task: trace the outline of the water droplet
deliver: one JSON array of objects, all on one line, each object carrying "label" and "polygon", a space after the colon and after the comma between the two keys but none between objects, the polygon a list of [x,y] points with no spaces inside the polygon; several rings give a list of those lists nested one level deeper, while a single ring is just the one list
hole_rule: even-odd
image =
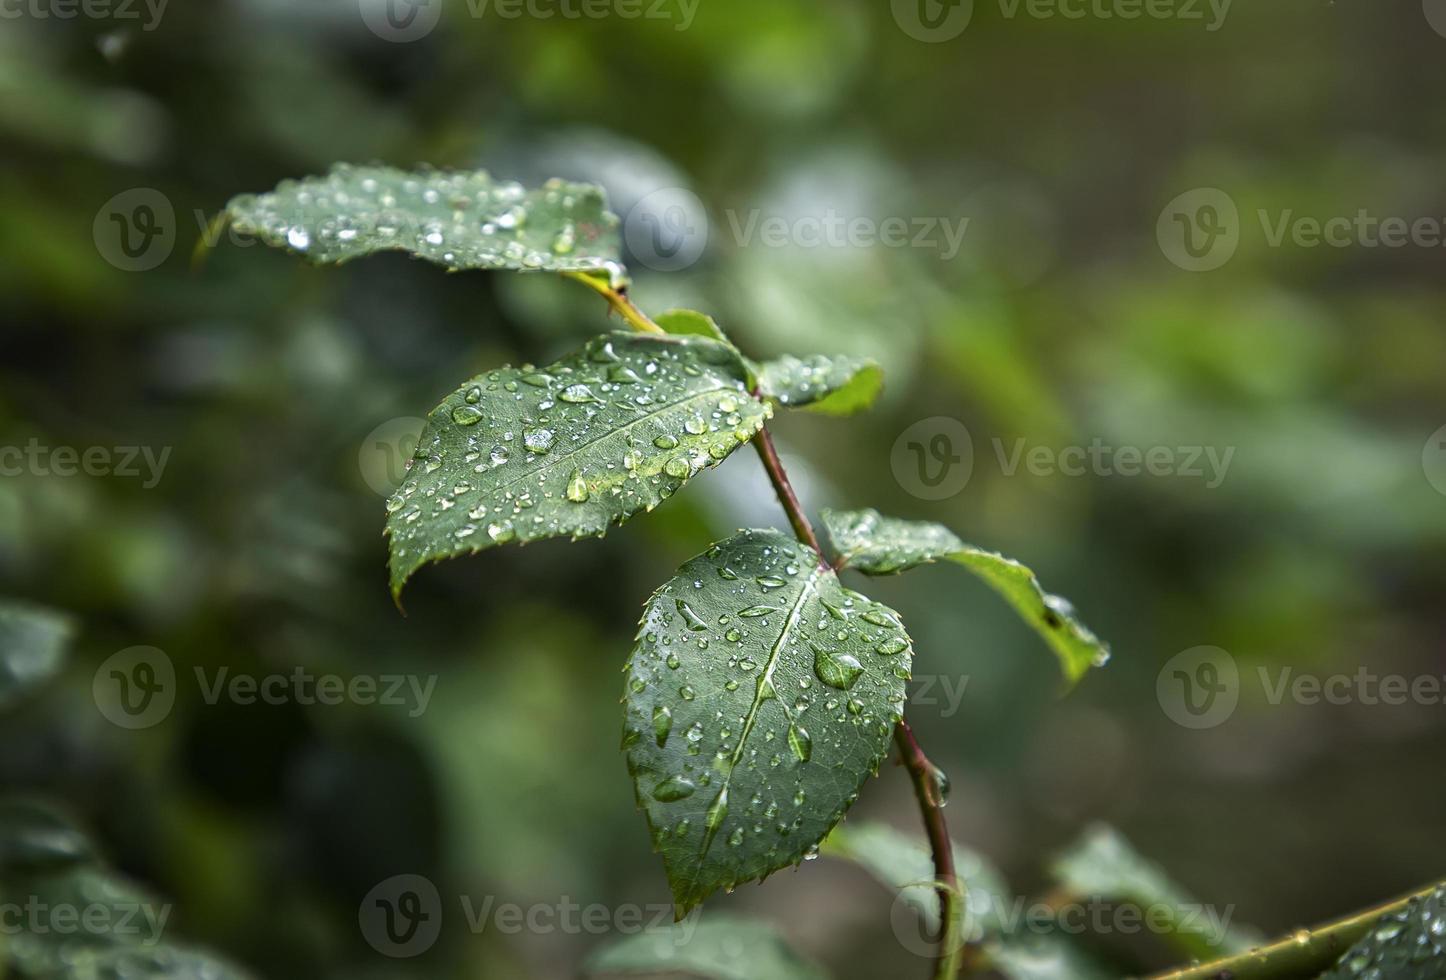
[{"label": "water droplet", "polygon": [[875,649],[878,654],[885,656],[894,656],[904,651],[908,645],[904,639],[899,637],[893,637],[879,644]]},{"label": "water droplet", "polygon": [[307,230],[302,227],[299,226],[290,228],[287,234],[287,242],[294,249],[300,251],[304,251],[309,247],[311,239]]},{"label": "water droplet", "polygon": [[674,448],[678,445],[678,440],[673,436],[664,434],[657,437],[653,440],[653,445],[660,449],[666,450]]},{"label": "water droplet", "polygon": [[765,591],[784,587],[787,583],[782,579],[775,576],[758,576],[756,581]]},{"label": "water droplet", "polygon": [[594,401],[595,397],[587,385],[578,383],[568,386],[558,395],[559,399],[565,402],[577,404]]},{"label": "water droplet", "polygon": [[846,653],[836,653],[810,643],[815,653],[814,664],[814,672],[822,682],[831,687],[842,690],[850,689],[864,670],[856,658]]},{"label": "water droplet", "polygon": [[686,777],[679,775],[674,775],[656,785],[653,791],[654,798],[662,802],[671,802],[684,799],[692,795],[696,790],[696,785]]},{"label": "water droplet", "polygon": [[547,453],[552,447],[555,441],[555,434],[552,430],[544,428],[524,430],[523,439],[524,445],[528,451],[537,454]]},{"label": "water droplet", "polygon": [[665,746],[672,728],[673,718],[671,710],[666,706],[661,705],[654,708],[652,719],[656,743],[660,748]]},{"label": "water droplet", "polygon": [[683,600],[679,599],[674,602],[679,614],[683,619],[689,630],[694,631],[705,631],[709,628],[706,622],[700,617]]},{"label": "water droplet", "polygon": [[452,419],[458,426],[471,426],[479,422],[483,417],[482,411],[471,405],[463,405],[455,408],[452,412]]},{"label": "water droplet", "polygon": [[777,607],[757,606],[753,606],[739,611],[738,614],[741,618],[760,618],[778,611]]},{"label": "water droplet", "polygon": [[688,477],[691,472],[691,465],[685,457],[679,456],[668,460],[664,467],[664,472],[671,477],[682,479]]},{"label": "water droplet", "polygon": [[705,819],[705,826],[710,831],[716,831],[722,824],[728,813],[728,789],[725,785],[719,792],[717,796],[707,811]]},{"label": "water droplet", "polygon": [[797,759],[801,762],[807,762],[811,759],[812,747],[812,742],[811,738],[805,729],[795,724],[791,724],[788,733],[788,739],[790,748]]},{"label": "water droplet", "polygon": [[580,471],[574,471],[567,486],[566,495],[569,500],[576,503],[586,502],[589,498],[589,491],[586,483]]}]

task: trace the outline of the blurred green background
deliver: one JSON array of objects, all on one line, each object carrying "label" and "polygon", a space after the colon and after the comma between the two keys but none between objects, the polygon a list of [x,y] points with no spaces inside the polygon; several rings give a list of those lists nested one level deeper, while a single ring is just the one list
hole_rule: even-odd
[{"label": "blurred green background", "polygon": [[[269,977],[564,977],[607,935],[466,929],[456,901],[660,907],[669,898],[618,749],[622,665],[642,601],[681,563],[738,527],[784,524],[752,453],[740,453],[650,516],[595,542],[500,549],[422,572],[400,616],[386,593],[383,493],[401,433],[465,377],[503,362],[551,360],[608,326],[601,300],[558,277],[445,273],[394,254],[331,270],[224,239],[197,270],[190,252],[227,198],[347,161],[488,168],[501,177],[597,179],[632,222],[655,190],[685,188],[707,207],[699,260],[667,274],[634,260],[636,301],[650,312],[687,305],[713,313],[750,354],[868,353],[885,363],[888,389],[876,410],[851,421],[787,415],[771,425],[805,502],[931,519],[1027,562],[1115,647],[1114,661],[1062,700],[1053,658],[997,597],[957,569],[939,567],[867,585],[902,614],[917,642],[916,687],[968,684],[956,712],[920,696],[908,716],[954,785],[948,815],[955,837],[1000,863],[1022,893],[1046,886],[1048,857],[1095,819],[1114,823],[1202,899],[1271,934],[1359,907],[1443,875],[1446,794],[1438,769],[1446,705],[1270,705],[1255,672],[1442,674],[1446,513],[1446,330],[1441,248],[1272,245],[1256,216],[1446,218],[1446,129],[1430,102],[1446,77],[1431,1],[1237,4],[1213,32],[1206,20],[1041,17],[982,0],[958,37],[923,42],[906,5],[825,0],[700,0],[692,16],[539,18],[451,2],[425,37],[389,40],[371,0],[234,0],[99,18],[6,14],[0,32],[0,445],[170,449],[161,479],[22,473],[0,477],[0,591],[72,612],[81,626],[73,665],[43,696],[2,722],[0,784],[68,805],[120,869],[176,901],[174,928]],[[708,905],[769,918],[841,978],[923,974],[926,965],[893,937],[889,893],[852,865],[821,859]],[[425,713],[366,706],[205,704],[191,668],[260,674],[436,674]],[[774,246],[736,233],[752,216],[825,216],[970,219],[962,248]],[[1219,486],[1200,476],[1008,472],[997,454],[1025,446],[1210,447],[1235,454]],[[393,961],[371,949],[357,926],[361,897],[399,872],[430,877],[449,907],[440,942],[423,957]],[[91,681],[105,658],[135,644],[164,649],[182,678],[177,706],[159,725],[127,732],[97,711]],[[1172,656],[1203,644],[1228,650],[1244,678],[1236,713],[1207,731],[1176,725],[1157,696],[1156,677]],[[1220,188],[1238,207],[1239,248],[1218,269],[1185,271],[1160,224],[1171,200],[1196,188]],[[904,431],[940,416],[960,421],[973,439],[971,478],[946,500],[923,499],[898,462]],[[118,269],[108,202],[132,188],[153,188],[174,210],[153,269]],[[919,819],[905,774],[887,765],[853,812],[914,832]],[[1171,962],[1148,942],[1120,955],[1121,973]]]}]

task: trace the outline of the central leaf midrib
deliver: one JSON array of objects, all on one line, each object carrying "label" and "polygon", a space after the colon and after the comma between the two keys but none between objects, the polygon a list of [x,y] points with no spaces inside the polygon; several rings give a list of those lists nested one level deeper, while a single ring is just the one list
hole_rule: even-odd
[{"label": "central leaf midrib", "polygon": [[[778,663],[790,632],[796,624],[802,609],[810,593],[816,586],[819,578],[826,569],[815,565],[800,590],[799,596],[790,610],[778,638],[770,652],[769,660],[754,690],[753,701],[743,727],[736,747],[731,757],[728,772],[719,793],[729,790],[735,772],[764,700],[762,690],[765,682],[771,683],[771,677]],[[695,872],[700,871],[713,841],[716,837],[718,828],[706,832]]]}]

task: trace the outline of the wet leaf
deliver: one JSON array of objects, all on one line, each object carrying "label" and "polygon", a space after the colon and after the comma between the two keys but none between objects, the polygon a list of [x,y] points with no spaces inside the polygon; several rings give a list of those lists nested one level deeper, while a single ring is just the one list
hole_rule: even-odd
[{"label": "wet leaf", "polygon": [[485,171],[404,171],[390,167],[338,164],[325,176],[283,181],[273,192],[237,196],[229,202],[225,212],[237,232],[256,236],[268,245],[285,248],[318,263],[340,263],[381,251],[403,251],[453,270],[471,269],[603,273],[616,284],[625,279],[620,257],[619,219],[608,210],[604,192],[598,186],[553,180],[534,190],[510,181],[496,181]]},{"label": "wet leaf", "polygon": [[1374,924],[1370,931],[1343,955],[1333,969],[1322,975],[1321,980],[1387,980],[1440,980],[1446,965],[1446,883],[1428,894],[1411,900],[1404,908],[1384,916]]},{"label": "wet leaf", "polygon": [[408,578],[424,564],[514,541],[523,543],[548,537],[602,535],[610,525],[657,506],[702,470],[716,465],[761,429],[772,408],[748,394],[746,368],[737,352],[726,345],[696,337],[677,338],[619,333],[597,337],[582,350],[546,367],[497,368],[465,383],[431,412],[406,479],[387,504],[393,593],[398,595]]},{"label": "wet leaf", "polygon": [[5,600],[0,602],[0,711],[13,706],[56,675],[64,664],[67,650],[74,631],[71,621],[60,613],[23,603]]},{"label": "wet leaf", "polygon": [[697,335],[724,342],[729,341],[721,328],[713,318],[697,311],[681,309],[667,311],[653,318],[655,323],[671,335]]},{"label": "wet leaf", "polygon": [[693,917],[663,929],[650,929],[612,942],[589,957],[588,976],[683,975],[722,980],[822,980],[826,975],[818,966],[798,955],[775,929],[767,924],[728,916],[709,916],[706,920]]},{"label": "wet leaf", "polygon": [[844,587],[811,551],[777,530],[743,531],[687,563],[649,601],[627,669],[624,740],[636,793],[664,862],[678,908],[685,913],[716,889],[759,878],[814,855],[821,839],[840,820],[888,749],[892,729],[901,715],[912,656],[911,644],[894,611]]},{"label": "wet leaf", "polygon": [[852,568],[869,575],[896,574],[924,564],[948,559],[969,569],[1000,593],[1052,647],[1070,684],[1076,681],[1092,667],[1103,666],[1110,657],[1109,647],[1080,621],[1068,601],[1045,591],[1031,570],[1013,559],[966,544],[941,524],[885,518],[874,510],[840,512],[824,510],[823,520],[842,567]]},{"label": "wet leaf", "polygon": [[883,370],[876,362],[865,358],[817,355],[806,359],[787,356],[763,364],[760,369],[760,393],[784,406],[837,416],[850,415],[869,408],[875,401],[883,386]]}]

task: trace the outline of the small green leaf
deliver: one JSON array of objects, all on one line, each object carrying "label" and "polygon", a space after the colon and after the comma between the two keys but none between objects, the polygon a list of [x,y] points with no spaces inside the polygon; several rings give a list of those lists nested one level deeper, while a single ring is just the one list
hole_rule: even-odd
[{"label": "small green leaf", "polygon": [[[899,890],[906,901],[917,910],[931,935],[936,933],[940,924],[939,897],[934,883],[935,871],[932,856],[927,841],[904,834],[884,824],[865,821],[849,823],[836,829],[824,843],[823,853],[854,861],[888,887]],[[1001,874],[982,856],[956,844],[953,849],[955,868],[965,895],[966,908],[963,935],[970,941],[999,933],[1003,927],[1008,910],[1007,887]]]},{"label": "small green leaf", "polygon": [[6,600],[0,602],[0,711],[10,708],[58,673],[62,666],[74,631],[71,621],[62,614],[28,604]]},{"label": "small green leaf", "polygon": [[713,318],[697,311],[681,309],[667,311],[653,318],[655,323],[671,335],[696,335],[728,343],[728,338]]},{"label": "small green leaf", "polygon": [[1446,965],[1446,883],[1428,894],[1414,898],[1403,908],[1382,917],[1369,932],[1345,953],[1334,968],[1321,976],[1320,980],[1359,980],[1372,977],[1387,980],[1439,980]]},{"label": "small green leaf", "polygon": [[1010,558],[968,545],[942,525],[882,517],[876,510],[841,512],[824,510],[823,520],[839,559],[839,567],[850,567],[869,575],[893,574],[946,558],[968,568],[1001,594],[1047,641],[1056,654],[1070,683],[1077,681],[1091,667],[1103,666],[1110,658],[1109,648],[1077,618],[1070,602],[1044,590],[1031,570]]},{"label": "small green leaf", "polygon": [[814,854],[820,841],[841,818],[888,749],[892,729],[901,716],[913,648],[895,612],[845,588],[816,555],[781,531],[755,530],[741,532],[687,563],[649,601],[627,669],[624,741],[638,799],[665,864],[676,903],[684,913],[716,889],[765,876]]},{"label": "small green leaf", "polygon": [[257,236],[268,245],[286,248],[319,263],[340,263],[380,251],[400,250],[454,270],[473,269],[605,273],[614,284],[625,280],[620,254],[619,219],[608,210],[604,192],[598,186],[553,180],[532,191],[514,182],[497,182],[485,171],[462,172],[431,170],[408,172],[389,167],[337,164],[326,176],[284,181],[272,192],[234,197],[225,210],[236,231]]},{"label": "small green leaf", "polygon": [[1052,871],[1065,891],[1081,900],[1093,899],[1132,904],[1143,910],[1157,909],[1171,917],[1172,928],[1169,935],[1185,954],[1202,959],[1211,959],[1245,950],[1251,946],[1251,938],[1229,928],[1228,920],[1221,921],[1216,908],[1199,904],[1156,865],[1140,855],[1118,831],[1103,825],[1093,826],[1068,850],[1055,860]]},{"label": "small green leaf", "polygon": [[587,962],[588,976],[674,975],[681,974],[718,980],[822,980],[826,975],[821,968],[797,954],[771,925],[729,916],[709,917],[706,921],[693,916],[666,929],[651,929],[614,941],[593,954]]},{"label": "small green leaf", "polygon": [[850,415],[871,407],[883,387],[883,369],[874,361],[863,358],[817,355],[804,360],[789,356],[764,363],[760,370],[760,393],[786,407],[806,408],[810,411],[837,416]]},{"label": "small green leaf", "polygon": [[715,465],[756,434],[771,413],[771,407],[748,394],[743,358],[729,346],[700,338],[617,333],[596,338],[582,350],[546,367],[500,368],[471,379],[430,413],[407,478],[387,504],[393,594],[421,565],[514,541],[523,543],[548,537],[602,535],[610,525],[657,506],[700,472]]}]

